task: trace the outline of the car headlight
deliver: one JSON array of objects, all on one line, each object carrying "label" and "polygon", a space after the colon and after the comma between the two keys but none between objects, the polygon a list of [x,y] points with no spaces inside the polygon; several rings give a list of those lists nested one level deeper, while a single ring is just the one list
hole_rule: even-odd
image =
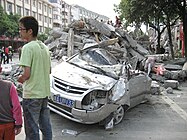
[{"label": "car headlight", "polygon": [[92,91],[86,95],[83,99],[82,104],[82,108],[88,110],[94,110],[100,108],[100,107],[108,102],[108,91],[98,90],[94,90],[96,91]]},{"label": "car headlight", "polygon": [[94,100],[97,100],[102,98],[106,98],[107,94],[107,92],[106,91],[96,90],[94,91],[92,91],[85,96],[82,102],[83,104],[87,105],[92,104],[90,103]]},{"label": "car headlight", "polygon": [[102,90],[98,91],[95,93],[95,97],[98,98],[106,98],[107,94],[106,96],[107,92],[105,91],[100,91]]}]

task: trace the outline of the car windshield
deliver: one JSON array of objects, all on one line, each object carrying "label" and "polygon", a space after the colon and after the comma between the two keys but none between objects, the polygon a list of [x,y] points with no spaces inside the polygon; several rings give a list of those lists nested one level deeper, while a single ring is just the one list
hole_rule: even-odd
[{"label": "car windshield", "polygon": [[93,48],[91,49],[83,50],[83,52],[78,53],[72,57],[68,60],[66,61],[78,67],[85,69],[94,73],[106,75],[111,77],[116,78],[116,74],[117,76],[118,74],[115,69],[116,69],[116,65],[118,65],[119,64],[116,58],[110,53],[106,50],[99,48]]}]

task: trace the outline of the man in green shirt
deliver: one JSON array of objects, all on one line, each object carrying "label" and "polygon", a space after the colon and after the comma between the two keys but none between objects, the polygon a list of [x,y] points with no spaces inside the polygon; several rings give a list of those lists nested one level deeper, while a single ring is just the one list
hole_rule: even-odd
[{"label": "man in green shirt", "polygon": [[19,32],[22,39],[25,39],[29,42],[23,46],[20,60],[20,64],[23,68],[23,74],[18,78],[18,82],[23,83],[23,99],[22,106],[23,104],[24,121],[26,137],[26,140],[40,140],[39,133],[39,129],[42,131],[43,140],[52,140],[52,133],[49,108],[47,106],[48,101],[48,97],[50,94],[50,80],[49,78],[51,65],[50,54],[48,49],[46,45],[37,39],[38,29],[38,22],[34,17],[30,16],[24,16],[19,21]]}]

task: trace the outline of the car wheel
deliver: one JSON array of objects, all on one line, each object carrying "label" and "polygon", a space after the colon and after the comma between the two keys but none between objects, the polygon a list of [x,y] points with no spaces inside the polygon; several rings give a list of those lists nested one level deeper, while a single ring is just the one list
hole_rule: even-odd
[{"label": "car wheel", "polygon": [[115,112],[114,113],[114,123],[115,125],[119,124],[122,120],[124,116],[125,112],[123,106],[119,106]]}]

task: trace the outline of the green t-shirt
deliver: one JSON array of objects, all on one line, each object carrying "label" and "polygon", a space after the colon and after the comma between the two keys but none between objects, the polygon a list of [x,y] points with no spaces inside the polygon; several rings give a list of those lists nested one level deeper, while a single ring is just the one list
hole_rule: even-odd
[{"label": "green t-shirt", "polygon": [[27,66],[31,68],[31,72],[30,77],[28,80],[23,83],[23,98],[44,98],[50,95],[50,79],[49,77],[50,73],[51,61],[49,51],[46,45],[40,41],[36,40],[37,41],[32,41],[23,46],[20,61],[20,65],[23,66]]}]

